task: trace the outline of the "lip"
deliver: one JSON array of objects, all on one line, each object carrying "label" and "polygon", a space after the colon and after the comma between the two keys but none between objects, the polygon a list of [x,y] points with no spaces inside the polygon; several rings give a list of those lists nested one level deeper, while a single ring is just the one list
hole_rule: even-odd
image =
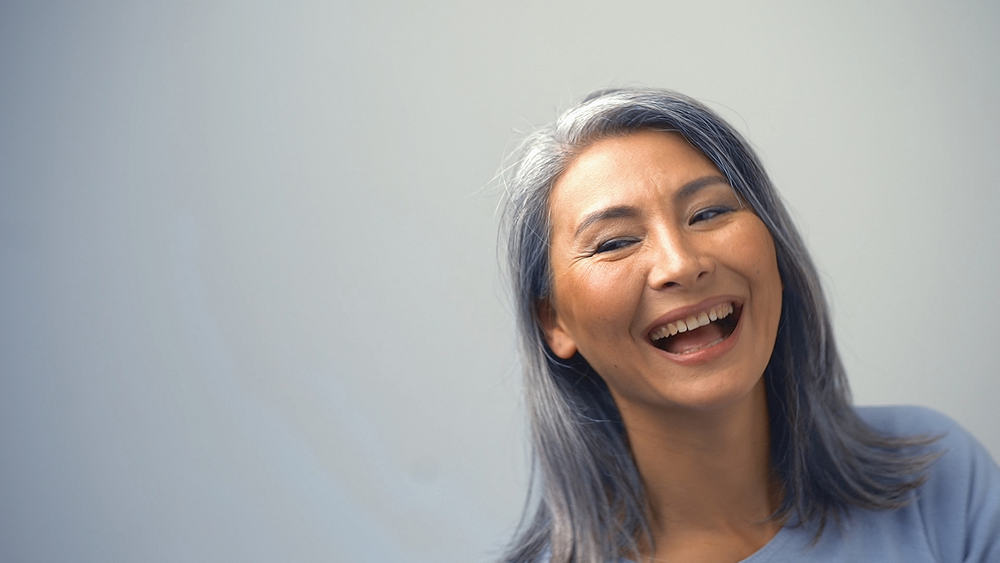
[{"label": "lip", "polygon": [[731,334],[719,342],[713,345],[688,354],[674,354],[653,346],[649,336],[654,330],[671,322],[692,316],[722,303],[733,303],[735,308],[742,309],[743,305],[742,299],[732,296],[717,296],[692,305],[675,309],[663,315],[650,324],[645,333],[645,340],[653,349],[677,363],[686,365],[707,362],[724,354],[734,347],[740,334],[743,323],[742,311],[736,327]]}]

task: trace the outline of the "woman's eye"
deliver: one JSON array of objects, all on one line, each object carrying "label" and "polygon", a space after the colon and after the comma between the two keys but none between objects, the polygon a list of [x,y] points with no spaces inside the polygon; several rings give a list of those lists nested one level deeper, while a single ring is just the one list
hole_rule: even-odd
[{"label": "woman's eye", "polygon": [[701,210],[694,214],[690,219],[689,224],[693,224],[698,222],[712,219],[718,216],[733,211],[729,207],[717,206]]},{"label": "woman's eye", "polygon": [[595,254],[599,253],[615,251],[626,247],[636,242],[636,239],[632,238],[613,238],[598,245],[595,250]]}]

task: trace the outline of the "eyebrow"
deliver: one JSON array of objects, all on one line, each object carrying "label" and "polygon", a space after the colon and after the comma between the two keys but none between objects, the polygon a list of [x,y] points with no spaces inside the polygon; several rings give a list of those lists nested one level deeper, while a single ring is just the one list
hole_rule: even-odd
[{"label": "eyebrow", "polygon": [[[606,220],[638,217],[641,213],[640,209],[634,206],[617,205],[595,211],[587,215],[581,222],[575,231],[574,238],[578,237],[584,230],[595,223]],[[721,176],[714,175],[695,179],[683,185],[673,196],[673,200],[681,200],[689,198],[705,187],[719,183],[728,185],[728,180]]]}]

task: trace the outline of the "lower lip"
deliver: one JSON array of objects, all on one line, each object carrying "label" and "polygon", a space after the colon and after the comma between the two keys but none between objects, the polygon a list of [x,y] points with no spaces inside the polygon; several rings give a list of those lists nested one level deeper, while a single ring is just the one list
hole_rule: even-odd
[{"label": "lower lip", "polygon": [[684,365],[700,364],[711,361],[725,354],[735,346],[741,330],[743,320],[741,311],[739,321],[731,334],[717,343],[711,345],[693,352],[682,354],[674,354],[653,346],[656,351],[666,356],[674,362]]}]

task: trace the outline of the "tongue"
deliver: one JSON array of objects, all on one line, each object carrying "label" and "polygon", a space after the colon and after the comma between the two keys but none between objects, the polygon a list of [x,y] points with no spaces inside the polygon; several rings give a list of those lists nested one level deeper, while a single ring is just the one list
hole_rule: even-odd
[{"label": "tongue", "polygon": [[682,354],[691,352],[723,338],[724,334],[722,329],[718,324],[714,322],[700,328],[675,335],[669,338],[666,343],[666,351],[676,354]]}]

